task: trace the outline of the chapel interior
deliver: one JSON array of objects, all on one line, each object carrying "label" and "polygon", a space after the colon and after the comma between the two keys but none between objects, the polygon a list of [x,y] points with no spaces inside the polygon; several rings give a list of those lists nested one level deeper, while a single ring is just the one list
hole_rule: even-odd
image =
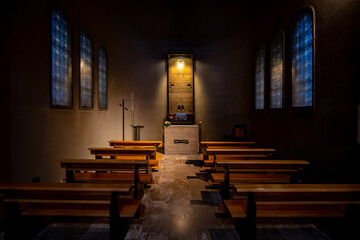
[{"label": "chapel interior", "polygon": [[[150,170],[154,182],[144,188],[138,217],[131,220],[125,239],[251,239],[238,234],[234,220],[227,212],[217,186],[210,186],[203,167],[205,150],[200,147],[200,141],[255,141],[255,147],[276,149],[270,159],[291,159],[304,160],[310,163],[303,169],[301,184],[359,184],[360,148],[360,1],[356,0],[241,0],[237,1],[171,0],[142,1],[50,0],[27,1],[23,0],[6,0],[1,2],[1,106],[3,113],[1,118],[2,134],[0,169],[0,183],[64,183],[67,177],[65,169],[59,166],[59,159],[95,159],[89,147],[110,148],[109,141],[161,141],[163,146],[157,149],[157,167]],[[300,221],[258,222],[257,239],[342,239],[347,233],[347,221],[318,220]],[[57,225],[48,225],[32,237],[36,239],[68,239],[67,233],[76,239],[108,239],[108,221],[101,219],[94,223],[90,220],[68,218]],[[311,37],[303,41],[311,42],[310,55],[295,55],[302,50],[297,38],[303,16],[311,18]],[[6,193],[0,192],[0,239],[6,239],[6,213],[4,209]],[[56,21],[55,15],[67,21],[66,30],[55,30]],[[63,45],[67,54],[56,55],[56,47]],[[55,74],[66,77],[66,85],[56,80]],[[273,86],[272,79],[276,74],[281,79],[278,86]],[[281,66],[275,69],[277,53],[281,55]],[[307,79],[307,83],[297,83],[297,77]],[[276,53],[276,41],[280,39],[281,45]],[[299,65],[309,72],[299,72]],[[58,31],[66,32],[57,39]],[[172,133],[175,139],[167,140]],[[354,212],[360,213],[355,205]]]}]

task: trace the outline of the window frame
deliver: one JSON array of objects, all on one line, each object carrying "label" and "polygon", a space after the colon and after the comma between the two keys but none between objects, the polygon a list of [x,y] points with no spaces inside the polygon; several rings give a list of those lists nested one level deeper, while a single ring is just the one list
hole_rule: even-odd
[{"label": "window frame", "polygon": [[[273,111],[285,110],[286,88],[285,74],[286,68],[286,55],[285,49],[286,45],[285,32],[282,28],[276,32],[276,33],[271,40],[269,48],[269,109]],[[273,108],[272,105],[272,54],[272,49],[273,43],[275,40],[278,34],[281,34],[282,44],[282,74],[281,72],[282,80],[282,86],[281,93],[282,91],[281,107],[279,108]]]},{"label": "window frame", "polygon": [[[254,87],[254,107],[255,111],[259,111],[257,112],[263,111],[265,110],[265,106],[266,100],[265,102],[266,94],[266,49],[265,45],[261,45],[256,51],[255,54],[255,63]],[[257,59],[259,52],[262,48],[263,52],[263,55],[264,53],[263,60],[263,108],[256,108],[256,86],[257,68],[256,70],[257,64]]]},{"label": "window frame", "polygon": [[[95,87],[94,82],[95,84],[94,77],[94,44],[92,39],[90,36],[89,32],[83,29],[82,28],[79,32],[79,109],[82,110],[93,110],[95,106]],[[92,106],[90,107],[82,107],[82,98],[81,89],[82,91],[81,84],[81,39],[82,34],[84,34],[88,37],[91,44],[91,52],[92,50],[91,59],[91,78],[92,90],[91,94],[92,98]]]},{"label": "window frame", "polygon": [[[308,6],[303,7],[296,15],[291,25],[291,61],[291,108],[294,110],[300,110],[311,111],[315,109],[315,89],[316,89],[315,85],[316,81],[315,74],[315,68],[316,62],[315,64],[316,42],[316,12],[315,8],[311,5],[306,5]],[[312,28],[313,34],[312,38],[313,42],[312,57],[312,105],[310,106],[294,106],[294,100],[293,96],[294,86],[293,82],[295,73],[294,72],[293,61],[294,51],[293,47],[294,39],[295,25],[300,14],[301,14],[305,11],[309,11],[311,13],[312,17]]]},{"label": "window frame", "polygon": [[[49,16],[50,14],[49,35],[50,35],[49,40],[50,51],[49,52],[49,60],[50,58],[49,65],[50,65],[49,69],[50,69],[49,76],[50,84],[49,82],[50,108],[53,109],[73,109],[74,105],[74,92],[73,94],[74,87],[74,83],[73,78],[74,80],[73,63],[73,30],[72,25],[70,19],[64,10],[59,7],[55,6],[57,7],[51,7]],[[70,93],[70,101],[71,101],[70,105],[61,105],[53,104],[53,92],[52,94],[53,86],[53,77],[52,73],[53,69],[53,61],[52,59],[53,53],[52,49],[53,45],[52,33],[53,35],[52,29],[53,25],[52,22],[53,14],[55,10],[57,10],[61,12],[65,18],[68,24],[69,28],[70,42],[69,40],[70,52],[69,54],[70,58],[70,63],[69,65],[71,69],[69,75],[71,76]]]},{"label": "window frame", "polygon": [[[98,110],[104,111],[108,110],[109,102],[108,103],[109,98],[108,96],[109,94],[108,89],[109,91],[108,71],[108,55],[106,50],[104,46],[103,45],[99,45],[97,49],[97,88],[98,102],[97,100],[98,106]],[[100,105],[100,80],[99,75],[100,71],[99,64],[99,54],[100,50],[103,50],[105,54],[106,66],[106,106],[105,108],[101,108]]]}]

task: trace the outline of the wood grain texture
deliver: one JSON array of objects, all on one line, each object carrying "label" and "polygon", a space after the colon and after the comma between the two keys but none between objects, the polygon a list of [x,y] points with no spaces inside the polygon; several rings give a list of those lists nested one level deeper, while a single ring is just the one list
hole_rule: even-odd
[{"label": "wood grain texture", "polygon": [[236,192],[294,192],[360,192],[360,184],[244,184],[240,185],[235,185]]},{"label": "wood grain texture", "polygon": [[[230,184],[239,183],[239,182],[243,183],[250,182],[258,182],[265,183],[263,182],[278,183],[288,183],[290,180],[290,175],[288,174],[272,174],[244,173],[230,173]],[[225,178],[225,174],[223,173],[212,173],[211,175],[214,181],[217,182],[224,182]]]},{"label": "wood grain texture", "polygon": [[87,192],[91,191],[96,192],[129,192],[132,184],[101,184],[79,183],[35,183],[37,184],[31,183],[18,183],[12,182],[6,183],[2,182],[0,185],[0,191],[53,191],[72,192],[70,191],[77,192]]},{"label": "wood grain texture", "polygon": [[[82,181],[90,183],[93,182],[102,182],[107,183],[105,182],[133,183],[135,178],[133,173],[74,173],[74,177],[75,181]],[[142,183],[148,184],[152,183],[152,179],[153,177],[151,173],[147,174],[139,174],[139,182]]]},{"label": "wood grain texture", "polygon": [[308,165],[309,163],[308,161],[302,160],[280,160],[262,159],[246,160],[238,159],[240,160],[232,159],[220,159],[215,161],[218,163],[216,164],[221,165],[225,164],[238,165]]},{"label": "wood grain texture", "polygon": [[254,145],[255,143],[256,142],[246,141],[239,142],[235,141],[201,141],[201,145],[202,147],[219,146],[223,147],[226,146],[245,146]]},{"label": "wood grain texture", "polygon": [[150,146],[161,147],[163,146],[163,142],[161,141],[124,141],[110,140],[112,141],[108,141],[110,146],[118,147],[125,146],[134,146],[138,147],[143,146]]},{"label": "wood grain texture", "polygon": [[234,152],[241,153],[258,152],[275,152],[275,149],[269,148],[229,148],[223,148],[219,147],[221,148],[207,148],[206,151],[210,153],[221,153]]}]

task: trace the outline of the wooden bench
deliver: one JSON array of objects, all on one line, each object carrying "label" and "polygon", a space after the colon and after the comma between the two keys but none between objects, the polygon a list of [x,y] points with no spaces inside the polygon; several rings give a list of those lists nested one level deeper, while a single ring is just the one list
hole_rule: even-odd
[{"label": "wooden bench", "polygon": [[110,140],[112,141],[108,141],[110,145],[110,146],[117,147],[127,147],[132,146],[136,147],[147,146],[153,146],[157,148],[164,146],[162,141],[122,141]]},{"label": "wooden bench", "polygon": [[250,146],[256,145],[255,144],[255,142],[241,141],[243,142],[233,141],[201,141],[200,146],[201,146],[201,150],[203,154],[202,158],[204,159],[202,160],[208,160],[209,158],[206,151],[207,148],[247,148]]},{"label": "wooden bench", "polygon": [[[229,160],[249,160],[262,159],[267,158],[267,155],[255,154],[245,154],[239,155],[234,154],[230,155],[216,155],[216,159],[219,160],[224,160],[222,159]],[[214,169],[216,166],[216,162],[213,155],[208,156],[208,160],[204,160],[204,165],[203,169],[206,170],[216,170]]]},{"label": "wooden bench", "polygon": [[306,164],[309,162],[296,160],[216,160],[217,168],[218,170],[220,166],[224,166],[224,172],[221,172],[211,173],[212,180],[209,180],[209,184],[214,185],[220,185],[220,192],[223,199],[229,199],[231,196],[231,186],[235,184],[258,183],[287,183],[300,181],[300,173],[298,169],[303,169],[298,165]]},{"label": "wooden bench", "polygon": [[255,173],[230,173],[228,179],[224,173],[212,173],[211,176],[213,180],[208,182],[211,184],[219,184],[224,183],[226,187],[226,189],[229,189],[229,185],[232,185],[242,183],[288,183],[290,182],[290,178],[289,174],[269,174],[263,173],[265,174]]},{"label": "wooden bench", "polygon": [[256,145],[255,144],[255,142],[245,141],[207,141],[201,141],[201,147],[205,148],[216,148],[214,147],[221,148],[233,147],[242,148],[247,148],[250,146]]},{"label": "wooden bench", "polygon": [[106,217],[110,219],[110,239],[124,239],[126,235],[128,227],[128,219],[138,217],[140,206],[140,200],[130,198],[131,184],[94,184],[72,183],[0,183],[0,191],[3,195],[4,207],[4,239],[32,239],[28,235],[31,230],[39,227],[36,219],[40,217]]},{"label": "wooden bench", "polygon": [[208,155],[212,155],[214,156],[214,160],[216,160],[218,155],[236,155],[240,157],[246,158],[247,155],[256,156],[271,156],[274,151],[275,153],[275,149],[269,148],[207,148],[206,151]]},{"label": "wooden bench", "polygon": [[206,166],[202,169],[207,170],[214,171],[215,169],[216,163],[215,163],[217,159],[248,159],[246,160],[253,159],[258,159],[267,158],[267,157],[272,155],[273,152],[275,152],[275,149],[269,148],[207,148],[206,151],[208,155],[208,160],[204,160],[204,165]]},{"label": "wooden bench", "polygon": [[[117,148],[136,147],[136,148],[141,147],[147,147],[151,146],[156,147],[157,150],[155,159],[149,159],[149,162],[153,169],[155,169],[160,168],[159,161],[160,160],[162,159],[162,153],[159,153],[158,151],[160,147],[163,147],[163,142],[161,141],[116,141],[113,140],[109,141],[110,146]],[[121,158],[121,156],[117,156],[116,158]],[[125,156],[125,158],[130,158],[127,156]]]},{"label": "wooden bench", "polygon": [[104,183],[131,183],[135,185],[136,185],[136,181],[141,184],[152,184],[153,182],[153,178],[152,174],[139,174],[138,180],[133,181],[136,179],[135,174],[131,173],[101,173],[95,172],[97,173],[85,172],[76,172],[78,173],[74,173],[74,177],[75,181],[73,182],[99,183],[97,182]]},{"label": "wooden bench", "polygon": [[114,148],[94,147],[88,148],[88,149],[93,156],[94,154],[97,159],[101,159],[105,156],[110,156],[111,158],[115,158],[116,156],[129,155],[133,155],[137,157],[136,155],[141,156],[142,156],[146,155],[146,159],[156,159],[156,147],[152,147],[148,146],[150,147],[134,147],[118,148]]},{"label": "wooden bench", "polygon": [[159,159],[163,159],[162,158],[161,154],[157,153],[156,155],[156,159],[150,159],[147,154],[109,154],[107,155],[105,154],[101,156],[109,156],[113,159],[120,159],[125,160],[134,159],[138,160],[140,159],[147,160],[149,164],[150,169],[159,168]]},{"label": "wooden bench", "polygon": [[[229,159],[231,160],[220,159],[215,162],[216,166],[216,172],[224,170],[224,173],[216,173],[219,175],[218,179],[221,178],[229,187],[229,179],[231,182],[231,175],[235,175],[240,176],[246,174],[256,174],[260,176],[264,176],[264,180],[268,179],[269,180],[273,179],[277,182],[278,180],[282,179],[286,182],[301,183],[302,179],[302,173],[304,169],[304,166],[309,164],[309,162],[304,160],[274,160],[270,159],[252,160],[243,160],[241,159],[237,160]],[[215,176],[215,173],[211,174]],[[284,177],[279,177],[282,175]],[[259,180],[261,183],[261,178]]]},{"label": "wooden bench", "polygon": [[[148,184],[152,183],[152,175],[149,171],[149,165],[147,160],[140,160],[132,159],[128,160],[124,159],[62,159],[58,161],[60,163],[61,167],[66,169],[66,182],[76,182],[99,183],[134,183],[134,198],[142,197],[144,189],[144,184]],[[96,173],[86,172],[87,171],[96,171]],[[145,173],[139,173],[141,169]],[[105,171],[107,173],[101,173]],[[121,173],[115,171],[120,171]]]},{"label": "wooden bench", "polygon": [[143,146],[141,147],[137,147],[115,148],[105,148],[99,147],[101,148],[95,147],[89,148],[91,154],[95,155],[95,158],[100,159],[104,157],[109,157],[113,159],[145,159],[149,161],[149,165],[153,168],[157,168],[159,161],[157,158],[156,151],[156,147],[150,146]]},{"label": "wooden bench", "polygon": [[[236,229],[241,239],[247,239],[256,240],[256,220],[260,218],[333,218],[344,217],[354,209],[354,205],[360,204],[360,184],[247,184],[235,185],[237,193],[247,193],[247,199],[237,200],[224,200],[226,207],[232,218],[236,218]],[[356,218],[358,224],[359,220]]]}]

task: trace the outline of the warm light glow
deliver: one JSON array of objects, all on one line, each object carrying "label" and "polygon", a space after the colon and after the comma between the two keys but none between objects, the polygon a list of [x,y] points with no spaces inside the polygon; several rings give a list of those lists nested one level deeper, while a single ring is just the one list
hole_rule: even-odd
[{"label": "warm light glow", "polygon": [[84,68],[85,64],[85,62],[82,58],[80,61],[80,68]]},{"label": "warm light glow", "polygon": [[184,61],[183,60],[179,60],[177,63],[177,67],[180,69],[183,69],[184,67]]}]

